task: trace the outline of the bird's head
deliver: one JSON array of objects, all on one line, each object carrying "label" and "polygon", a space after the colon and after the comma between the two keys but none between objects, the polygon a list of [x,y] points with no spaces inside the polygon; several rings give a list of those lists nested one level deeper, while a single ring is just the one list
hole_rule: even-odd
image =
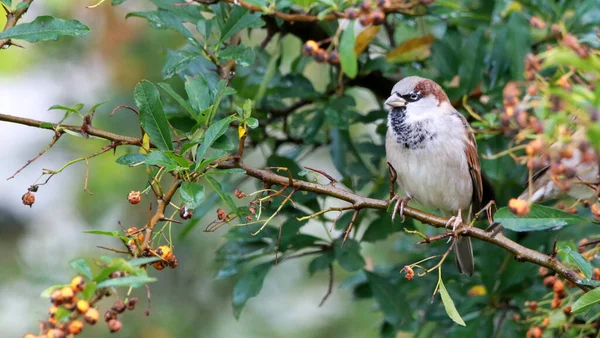
[{"label": "bird's head", "polygon": [[398,109],[411,115],[413,112],[417,114],[433,113],[439,111],[439,107],[447,106],[443,103],[449,104],[449,100],[446,94],[440,86],[432,80],[416,76],[410,76],[399,81],[393,88],[390,96],[384,103],[390,107],[391,111]]}]

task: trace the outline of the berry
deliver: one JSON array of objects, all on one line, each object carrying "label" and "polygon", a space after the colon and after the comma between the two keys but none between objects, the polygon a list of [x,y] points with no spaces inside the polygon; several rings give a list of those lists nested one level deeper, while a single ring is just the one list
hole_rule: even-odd
[{"label": "berry", "polygon": [[526,338],[541,338],[543,333],[542,331],[543,330],[538,327],[533,326],[528,330],[526,334]]},{"label": "berry", "polygon": [[388,0],[378,0],[377,2],[377,6],[381,8],[386,8],[390,7],[390,1]]},{"label": "berry", "polygon": [[347,19],[352,20],[356,19],[358,16],[358,12],[355,8],[351,7],[345,10],[345,14]]},{"label": "berry", "polygon": [[62,298],[62,299],[65,303],[69,303],[73,301],[74,295],[74,293],[71,287],[63,287],[60,291]]},{"label": "berry", "polygon": [[124,312],[126,308],[126,307],[125,303],[121,300],[116,300],[118,301],[115,301],[111,309],[112,310],[115,312],[119,314]]},{"label": "berry", "polygon": [[164,267],[164,262],[162,261],[158,261],[153,263],[153,266],[155,269],[160,271],[160,270],[164,269],[165,265]]},{"label": "berry", "polygon": [[319,48],[319,46],[317,42],[313,40],[310,40],[306,41],[302,48],[302,53],[308,56],[313,56]]},{"label": "berry", "polygon": [[190,209],[186,206],[184,206],[184,207],[180,209],[179,214],[180,218],[186,220],[191,219],[193,216],[193,210]]},{"label": "berry", "polygon": [[75,301],[70,301],[72,302],[65,302],[63,305],[64,308],[69,311],[72,311],[76,309],[77,305]]},{"label": "berry", "polygon": [[236,189],[234,193],[236,197],[236,198],[240,199],[246,196],[244,192],[238,189]]},{"label": "berry", "polygon": [[85,288],[85,282],[81,276],[77,276],[73,278],[71,282],[71,288],[73,291],[74,292],[80,292],[84,290]]},{"label": "berry", "polygon": [[405,279],[410,281],[411,280],[414,278],[414,270],[408,265],[404,267],[404,269],[406,272],[406,274]]},{"label": "berry", "polygon": [[572,308],[569,304],[569,306],[567,306],[563,308],[563,312],[566,316],[570,316],[571,314]]},{"label": "berry", "polygon": [[126,304],[127,309],[130,310],[134,310],[136,305],[138,301],[138,297],[131,297]]},{"label": "berry", "polygon": [[23,204],[31,207],[34,204],[35,200],[35,195],[31,192],[27,192],[22,196],[22,200]]},{"label": "berry", "polygon": [[530,309],[528,310],[534,313],[538,311],[537,310],[538,305],[537,301],[532,301],[528,302],[525,302],[525,306],[526,306]]},{"label": "berry", "polygon": [[66,337],[66,333],[63,331],[59,329],[50,329],[46,334],[46,338],[64,338]]},{"label": "berry", "polygon": [[564,283],[560,280],[556,280],[554,284],[553,285],[553,290],[555,293],[559,293],[563,291],[564,291],[565,288]]},{"label": "berry", "polygon": [[336,65],[340,63],[340,56],[338,52],[336,51],[331,51],[329,54],[328,58],[328,62],[332,65]]},{"label": "berry", "polygon": [[218,209],[217,212],[217,216],[219,220],[221,220],[225,219],[226,215],[226,214],[225,210],[221,209]]},{"label": "berry", "polygon": [[22,338],[36,338],[38,337],[30,333],[29,333],[23,336],[25,337]]},{"label": "berry", "polygon": [[359,6],[361,10],[361,11],[365,12],[369,12],[370,11],[372,6],[370,1],[368,0],[364,0],[366,1],[361,2]]},{"label": "berry", "polygon": [[541,325],[542,328],[544,329],[549,325],[550,321],[549,317],[545,317]]},{"label": "berry", "polygon": [[127,198],[129,202],[130,203],[134,205],[140,203],[141,201],[141,192],[139,191],[132,191],[128,194]]},{"label": "berry", "polygon": [[89,308],[85,313],[83,317],[85,321],[89,324],[93,325],[98,322],[99,318],[99,313],[97,309],[93,308]]},{"label": "berry", "polygon": [[76,305],[77,308],[79,312],[84,313],[86,313],[90,308],[89,302],[88,302],[84,300],[79,300]]},{"label": "berry", "polygon": [[157,248],[156,253],[162,258],[167,261],[169,261],[172,259],[173,255],[171,248],[168,246],[159,246],[161,247]]},{"label": "berry", "polygon": [[560,307],[562,302],[562,299],[558,297],[557,298],[555,293],[555,296],[552,301],[551,303],[551,307],[552,309],[556,309]]},{"label": "berry", "polygon": [[61,291],[57,289],[52,292],[50,298],[52,303],[56,306],[58,306],[62,304],[63,303],[63,299]]},{"label": "berry", "polygon": [[111,333],[117,332],[122,328],[122,324],[119,320],[115,319],[111,319],[108,323],[108,327]]},{"label": "berry", "polygon": [[80,334],[83,328],[83,324],[81,321],[77,320],[73,320],[73,321],[69,323],[68,328],[68,332],[74,335]]},{"label": "berry", "polygon": [[509,200],[508,206],[510,211],[514,214],[519,216],[523,216],[528,214],[530,210],[530,206],[528,202],[524,200],[521,200],[513,198]]},{"label": "berry", "polygon": [[117,318],[117,313],[115,311],[111,310],[107,310],[104,315],[104,318],[106,322],[110,322],[109,321]]},{"label": "berry", "polygon": [[384,12],[380,10],[377,9],[370,13],[370,17],[372,21],[373,25],[380,25],[384,23],[386,16]]},{"label": "berry", "polygon": [[323,49],[319,49],[314,56],[316,61],[320,63],[324,63],[328,61],[328,58],[329,54]]},{"label": "berry", "polygon": [[556,277],[552,275],[544,278],[543,283],[545,287],[549,289],[553,288],[554,285],[556,281]]},{"label": "berry", "polygon": [[366,14],[361,14],[359,18],[359,23],[363,26],[369,26],[372,22],[372,17],[368,14],[364,13]]}]

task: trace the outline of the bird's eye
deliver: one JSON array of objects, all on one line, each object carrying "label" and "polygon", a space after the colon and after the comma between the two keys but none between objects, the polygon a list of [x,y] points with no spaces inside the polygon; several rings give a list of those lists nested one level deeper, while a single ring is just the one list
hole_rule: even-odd
[{"label": "bird's eye", "polygon": [[412,101],[417,101],[420,97],[420,95],[416,93],[412,93],[409,95],[409,99]]}]

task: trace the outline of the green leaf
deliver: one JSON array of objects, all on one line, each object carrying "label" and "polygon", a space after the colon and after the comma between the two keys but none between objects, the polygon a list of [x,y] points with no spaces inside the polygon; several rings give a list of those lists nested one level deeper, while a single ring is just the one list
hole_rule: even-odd
[{"label": "green leaf", "polygon": [[112,0],[111,5],[114,6],[122,4],[122,3],[126,1],[124,0]]},{"label": "green leaf", "polygon": [[211,86],[209,82],[204,75],[201,73],[195,77],[186,77],[185,85],[185,89],[190,102],[191,106],[195,112],[195,115],[197,120],[201,117],[200,114],[209,107],[213,104],[213,98],[210,90]]},{"label": "green leaf", "polygon": [[600,288],[596,288],[588,292],[583,295],[573,304],[571,312],[575,314],[582,313],[586,311],[596,304],[600,303]]},{"label": "green leaf", "polygon": [[93,281],[89,281],[91,282],[87,282],[85,288],[81,293],[81,298],[85,300],[90,300],[94,294],[97,288],[97,283]]},{"label": "green leaf", "polygon": [[38,16],[33,22],[16,25],[0,33],[0,39],[21,39],[33,43],[40,41],[53,40],[57,40],[59,36],[85,36],[91,31],[87,26],[76,20],[65,20],[48,16]]},{"label": "green leaf", "polygon": [[247,123],[249,128],[254,129],[258,127],[259,123],[259,122],[256,118],[250,117],[249,116],[246,120],[246,124]]},{"label": "green leaf", "polygon": [[205,191],[204,186],[197,182],[183,182],[180,189],[179,189],[181,197],[184,202],[188,208],[194,209],[198,207],[204,200],[205,196]]},{"label": "green leaf", "polygon": [[231,210],[237,213],[238,213],[238,209],[233,200],[229,194],[225,193],[221,185],[218,181],[213,178],[209,176],[205,176],[206,179],[211,186],[223,201],[228,205]]},{"label": "green leaf", "polygon": [[142,265],[151,263],[162,260],[160,257],[145,257],[141,258],[136,258],[129,261],[127,262],[132,266],[140,266]]},{"label": "green leaf", "polygon": [[157,84],[174,99],[189,113],[192,118],[196,119],[196,115],[193,111],[191,107],[186,100],[182,98],[179,94],[176,93],[168,83],[167,83],[162,82]]},{"label": "green leaf", "polygon": [[506,25],[507,27],[507,36],[505,48],[507,51],[511,51],[506,55],[510,58],[511,64],[511,79],[518,80],[523,78],[525,63],[525,57],[530,51],[530,27],[529,20],[525,17],[524,13],[515,11],[511,13],[510,17]]},{"label": "green leaf", "polygon": [[393,324],[398,324],[402,322],[405,316],[409,314],[410,310],[406,305],[406,298],[401,288],[390,283],[389,279],[383,276],[367,271],[363,271],[366,275],[373,297],[377,301],[386,321]]},{"label": "green leaf", "polygon": [[341,66],[343,71],[348,77],[353,78],[357,75],[357,59],[354,51],[356,39],[354,33],[354,21],[349,21],[348,26],[344,30],[341,37],[340,42],[339,49]]},{"label": "green leaf", "polygon": [[574,251],[568,246],[564,246],[559,248],[569,255],[569,257],[572,261],[579,269],[584,275],[587,279],[591,279],[593,270],[591,263],[580,254],[576,251]]},{"label": "green leaf", "polygon": [[112,231],[94,230],[88,230],[82,232],[90,234],[103,235],[118,238],[122,239],[122,240],[126,241],[129,239],[128,238],[124,236],[118,231]]},{"label": "green leaf", "polygon": [[97,288],[116,287],[134,287],[134,288],[156,281],[157,279],[152,277],[144,276],[129,276],[117,278],[107,279],[97,284]]},{"label": "green leaf", "polygon": [[246,9],[241,6],[235,6],[232,10],[228,19],[225,24],[221,30],[221,37],[219,41],[220,43],[225,41],[245,28],[254,28],[261,27],[265,24],[260,18],[262,13],[251,13]]},{"label": "green leaf", "polygon": [[163,65],[162,71],[161,71],[164,79],[168,79],[175,75],[184,71],[188,66],[191,62],[200,56],[198,53],[185,50],[179,50],[175,51],[169,50],[167,52],[167,56],[166,60]]},{"label": "green leaf", "polygon": [[77,271],[77,273],[86,277],[89,279],[93,279],[92,271],[86,261],[82,258],[78,258],[78,259],[71,260],[69,263],[71,267]]},{"label": "green leaf", "polygon": [[225,134],[220,136],[220,137],[216,139],[212,146],[212,148],[221,150],[230,151],[234,149],[235,145],[231,139],[228,135]]},{"label": "green leaf", "polygon": [[153,165],[165,167],[165,170],[169,171],[174,170],[178,168],[178,164],[164,153],[160,151],[151,151],[147,156],[145,162],[146,165],[149,166]]},{"label": "green leaf", "polygon": [[464,321],[458,312],[456,308],[452,299],[447,291],[443,282],[440,277],[439,284],[439,290],[444,307],[446,312],[451,319],[459,325],[466,326]]},{"label": "green leaf", "polygon": [[530,212],[526,215],[521,217],[513,214],[507,207],[500,208],[494,215],[494,220],[502,224],[504,228],[519,232],[530,231],[536,231],[552,229],[557,229],[569,225],[585,223],[589,223],[589,220],[576,215],[552,208],[532,203]]},{"label": "green leaf", "polygon": [[158,90],[154,84],[146,80],[143,80],[136,85],[134,92],[134,98],[139,109],[140,113],[140,122],[142,127],[149,136],[156,147],[161,150],[173,150],[168,122],[162,104]]},{"label": "green leaf", "polygon": [[352,239],[347,239],[344,243],[343,239],[337,239],[333,244],[335,256],[338,261],[339,265],[346,270],[351,271],[356,271],[364,267],[365,263],[364,259],[360,253],[360,246],[358,242]]},{"label": "green leaf", "polygon": [[142,163],[146,160],[146,156],[145,154],[133,153],[129,153],[131,154],[126,154],[118,158],[116,161],[118,164],[132,166],[136,164]]},{"label": "green leaf", "polygon": [[227,117],[215,122],[213,122],[204,135],[204,139],[202,143],[198,148],[196,156],[197,160],[196,168],[201,164],[201,160],[204,156],[206,152],[212,145],[215,141],[227,131],[229,124],[233,121],[233,117]]},{"label": "green leaf", "polygon": [[243,275],[241,277],[236,283],[233,289],[233,297],[232,302],[234,315],[236,319],[239,319],[242,310],[249,299],[258,295],[263,285],[264,280],[273,263],[268,261],[267,263],[260,264],[255,266]]},{"label": "green leaf", "polygon": [[12,5],[12,0],[0,0],[0,2],[4,4],[8,7],[10,8]]},{"label": "green leaf", "polygon": [[131,12],[126,15],[126,18],[132,17],[136,17],[145,18],[152,27],[159,29],[171,29],[175,30],[184,36],[189,42],[193,44],[198,44],[192,33],[183,25],[181,20],[178,16],[171,12],[163,10],[157,10],[159,11],[143,12]]},{"label": "green leaf", "polygon": [[327,269],[334,262],[335,258],[334,253],[331,251],[327,251],[313,259],[309,264],[308,269],[309,273],[311,276],[318,271]]},{"label": "green leaf", "polygon": [[479,29],[470,34],[470,35],[464,42],[461,52],[461,60],[458,74],[460,78],[460,85],[461,93],[467,93],[477,86],[483,77],[483,70],[484,64],[483,60],[485,56],[485,49],[486,45],[483,40],[484,38],[482,29]]},{"label": "green leaf", "polygon": [[84,106],[82,104],[81,107],[76,106],[72,107],[69,107],[61,105],[54,105],[50,107],[49,106],[48,111],[53,110],[63,110],[74,113],[79,114],[80,114],[79,109],[80,109]]}]

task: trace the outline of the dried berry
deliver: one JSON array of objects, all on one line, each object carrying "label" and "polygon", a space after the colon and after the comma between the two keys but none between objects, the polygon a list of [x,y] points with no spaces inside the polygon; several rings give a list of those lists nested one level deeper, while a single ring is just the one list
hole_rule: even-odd
[{"label": "dried berry", "polygon": [[186,206],[184,206],[184,207],[180,209],[179,214],[180,218],[186,220],[191,219],[193,216],[193,210],[190,209]]},{"label": "dried berry", "polygon": [[309,40],[307,41],[306,41],[302,48],[302,52],[303,54],[308,56],[312,56],[319,50],[319,46],[317,42],[313,40]]},{"label": "dried berry", "polygon": [[246,196],[244,192],[238,189],[236,189],[234,193],[237,198],[240,199]]},{"label": "dried berry", "polygon": [[71,288],[73,291],[74,292],[80,292],[84,290],[85,288],[85,282],[81,276],[77,276],[73,278],[71,282]]},{"label": "dried berry", "polygon": [[564,282],[563,282],[559,279],[558,279],[554,282],[553,286],[553,290],[555,293],[559,293],[565,290]]},{"label": "dried berry", "polygon": [[528,202],[524,200],[521,200],[513,198],[509,200],[508,206],[510,211],[514,214],[519,216],[523,216],[528,214],[530,210],[530,206]]},{"label": "dried berry", "polygon": [[380,10],[376,9],[378,10],[375,10],[370,13],[370,17],[373,24],[374,25],[380,25],[384,23],[386,16],[384,12]]},{"label": "dried berry", "polygon": [[122,313],[125,311],[126,307],[125,302],[124,304],[123,300],[116,300],[111,308],[111,310],[112,310],[118,314]]},{"label": "dried berry", "polygon": [[410,281],[411,280],[414,278],[414,270],[408,265],[404,267],[406,274],[405,278]]},{"label": "dried berry", "polygon": [[570,316],[571,314],[572,308],[569,304],[569,306],[567,306],[563,308],[563,312],[566,316]]},{"label": "dried berry", "polygon": [[134,205],[140,203],[141,201],[141,192],[139,191],[132,191],[128,194],[127,198],[129,202],[130,203]]},{"label": "dried berry", "polygon": [[323,49],[319,49],[314,56],[316,61],[320,63],[324,63],[328,61],[328,58],[329,54]]},{"label": "dried berry", "polygon": [[369,26],[372,22],[372,18],[369,14],[365,13],[363,14],[361,14],[359,18],[359,23],[363,26]]},{"label": "dried berry", "polygon": [[167,261],[169,261],[172,259],[173,255],[171,248],[168,246],[161,246],[156,249],[156,253],[162,258]]},{"label": "dried berry", "polygon": [[97,309],[93,308],[89,308],[84,314],[83,319],[89,324],[93,325],[98,322],[99,318],[99,313]]},{"label": "dried berry", "polygon": [[158,261],[153,263],[153,266],[155,269],[160,271],[160,270],[164,269],[165,265],[164,266],[164,261]]},{"label": "dried berry", "polygon": [[562,299],[558,297],[557,298],[555,293],[555,296],[552,301],[551,303],[551,307],[552,309],[556,309],[560,307],[562,303]]},{"label": "dried berry", "polygon": [[340,63],[340,56],[338,52],[336,51],[332,51],[329,53],[328,60],[329,64],[334,65],[336,65]]},{"label": "dried berry", "polygon": [[74,335],[80,334],[83,328],[83,322],[82,322],[78,320],[72,320],[68,325],[68,332]]},{"label": "dried berry", "polygon": [[134,310],[136,305],[138,301],[138,297],[130,297],[127,302],[126,305],[127,309],[130,310]]},{"label": "dried berry", "polygon": [[31,192],[26,192],[22,197],[22,202],[23,204],[31,207],[34,203],[35,201],[35,197],[33,193]]},{"label": "dried berry", "polygon": [[532,156],[538,154],[542,151],[544,146],[543,141],[539,139],[535,139],[535,140],[530,141],[527,145],[525,149],[528,156]]},{"label": "dried berry", "polygon": [[351,7],[345,10],[345,15],[347,19],[352,20],[356,19],[358,16],[358,12],[355,8]]},{"label": "dried berry", "polygon": [[537,310],[538,305],[537,301],[527,301],[526,303],[525,301],[525,306],[527,306],[529,310],[530,311],[534,313],[538,311]]},{"label": "dried berry", "polygon": [[221,209],[218,209],[217,212],[217,216],[219,220],[221,220],[225,219],[226,215],[226,214],[225,210]]},{"label": "dried berry", "polygon": [[372,6],[371,1],[367,0],[361,2],[359,6],[360,10],[364,12],[369,12],[371,10]]},{"label": "dried berry", "polygon": [[108,323],[108,327],[111,333],[117,332],[122,328],[122,324],[119,320],[115,319],[111,319]]},{"label": "dried berry", "polygon": [[72,301],[63,303],[63,307],[67,310],[71,311],[75,310],[77,305],[75,300],[73,299]]},{"label": "dried berry", "polygon": [[116,319],[118,315],[117,314],[115,311],[111,310],[107,310],[104,315],[104,318],[106,322],[109,322],[111,320]]},{"label": "dried berry", "polygon": [[556,281],[556,277],[552,275],[544,278],[543,283],[545,287],[549,289],[553,288],[554,285]]}]

